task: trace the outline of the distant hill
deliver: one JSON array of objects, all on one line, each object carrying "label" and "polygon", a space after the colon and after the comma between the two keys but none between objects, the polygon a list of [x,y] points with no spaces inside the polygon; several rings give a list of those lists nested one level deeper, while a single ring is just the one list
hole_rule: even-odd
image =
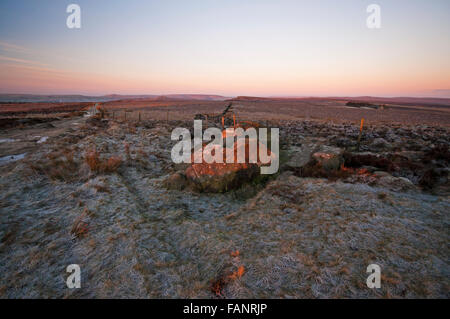
[{"label": "distant hill", "polygon": [[450,98],[444,98],[422,97],[424,98],[418,97],[391,97],[393,98],[377,97],[364,96],[360,97],[356,97],[334,98],[337,100],[341,100],[362,101],[383,104],[388,104],[411,105],[417,105],[438,106],[450,106]]},{"label": "distant hill", "polygon": [[232,98],[226,97],[220,95],[200,94],[177,94],[155,95],[124,95],[114,94],[99,96],[71,95],[45,95],[23,94],[0,94],[0,103],[22,103],[26,102],[39,103],[68,103],[81,102],[105,102],[125,100],[167,101],[187,100],[218,101],[312,101],[347,101],[363,102],[381,104],[391,104],[412,106],[415,105],[445,107],[450,107],[450,98],[416,97],[375,97],[369,96],[347,97],[268,97],[240,96]]},{"label": "distant hill", "polygon": [[68,102],[104,102],[120,100],[141,99],[160,101],[169,100],[197,100],[220,101],[228,99],[226,97],[218,95],[194,94],[180,94],[158,95],[122,95],[114,94],[99,96],[71,95],[45,95],[23,94],[0,94],[0,102],[5,103],[31,102],[38,103],[48,103],[55,102],[59,103]]},{"label": "distant hill", "polygon": [[243,96],[239,96],[228,100],[231,101],[331,101],[352,101],[372,103],[385,104],[393,104],[400,105],[413,106],[418,105],[427,106],[450,107],[450,98],[417,97],[373,97],[369,96],[349,97],[259,97]]},{"label": "distant hill", "polygon": [[171,94],[167,95],[163,95],[169,98],[179,99],[192,100],[203,100],[218,101],[222,101],[228,99],[228,97],[226,97],[218,95],[214,95],[196,94]]}]

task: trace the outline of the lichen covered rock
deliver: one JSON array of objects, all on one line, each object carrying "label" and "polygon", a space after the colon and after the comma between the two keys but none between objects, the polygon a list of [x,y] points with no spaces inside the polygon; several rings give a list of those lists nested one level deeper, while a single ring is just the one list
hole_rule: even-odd
[{"label": "lichen covered rock", "polygon": [[191,184],[196,190],[206,192],[216,192],[214,193],[224,192],[240,186],[244,183],[249,181],[259,175],[259,167],[257,164],[239,163],[214,163],[210,164],[204,163],[195,164],[194,162],[186,171],[186,177]]},{"label": "lichen covered rock", "polygon": [[[216,150],[223,155],[223,163],[208,163],[204,161],[200,163],[193,163],[186,169],[185,174],[190,185],[197,191],[206,192],[219,193],[228,191],[232,189],[238,188],[247,182],[251,181],[255,178],[260,175],[260,166],[263,165],[258,154],[255,161],[251,160],[250,151],[250,144],[248,139],[245,143],[238,145],[238,143],[234,144],[234,163],[226,163],[226,157],[227,147],[221,147]],[[276,155],[272,152],[268,150],[266,146],[256,140],[257,152],[261,151],[270,156],[272,161]],[[238,163],[238,149],[246,155],[243,163]]]}]

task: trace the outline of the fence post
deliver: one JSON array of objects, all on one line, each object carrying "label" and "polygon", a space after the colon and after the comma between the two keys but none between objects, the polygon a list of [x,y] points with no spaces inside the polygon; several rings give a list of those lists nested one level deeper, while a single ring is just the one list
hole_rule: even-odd
[{"label": "fence post", "polygon": [[357,143],[357,148],[359,151],[360,146],[360,142],[363,130],[364,121],[364,117],[363,119],[362,117],[360,125],[360,130]]}]

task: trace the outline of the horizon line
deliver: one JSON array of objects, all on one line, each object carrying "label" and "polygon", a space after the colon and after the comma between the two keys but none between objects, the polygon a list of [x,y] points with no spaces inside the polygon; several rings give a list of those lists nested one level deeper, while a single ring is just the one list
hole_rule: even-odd
[{"label": "horizon line", "polygon": [[243,94],[235,95],[226,95],[211,93],[147,93],[125,94],[116,93],[98,94],[69,93],[68,93],[0,93],[0,96],[11,95],[34,96],[70,96],[93,97],[99,98],[103,97],[112,96],[152,96],[156,97],[173,96],[185,95],[192,96],[215,96],[230,99],[242,97],[255,98],[268,98],[266,99],[275,98],[295,99],[308,98],[361,98],[365,97],[370,98],[411,98],[424,99],[428,98],[441,99],[450,99],[450,96],[428,96],[422,95],[418,96],[404,95],[394,95],[390,96],[382,95],[241,95]]}]

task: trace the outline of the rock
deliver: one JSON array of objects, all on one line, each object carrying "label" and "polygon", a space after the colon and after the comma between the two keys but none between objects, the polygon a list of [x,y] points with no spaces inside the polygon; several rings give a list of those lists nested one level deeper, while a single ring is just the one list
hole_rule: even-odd
[{"label": "rock", "polygon": [[324,169],[329,170],[336,170],[340,168],[343,163],[343,150],[340,148],[323,145],[321,145],[318,150],[312,155],[312,159],[321,165]]},{"label": "rock", "polygon": [[378,168],[379,170],[388,171],[393,171],[396,167],[394,163],[388,158],[376,153],[370,152],[362,152],[358,153],[345,153],[345,166],[350,167],[354,167],[359,168],[363,166],[370,166]]},{"label": "rock", "polygon": [[373,166],[364,165],[363,167],[362,165],[360,169],[362,170],[366,170],[365,171],[373,173],[374,172],[378,171],[378,168]]},{"label": "rock", "polygon": [[[262,164],[258,157],[256,163],[250,162],[249,149],[249,142],[247,139],[246,143],[242,144],[243,151],[245,152],[245,159],[244,163],[238,163],[237,159],[238,147],[236,142],[234,146],[234,163],[226,163],[226,148],[222,148],[217,149],[223,154],[223,163],[208,163],[204,162],[191,164],[186,170],[185,174],[189,183],[197,190],[203,192],[209,192],[216,193],[225,192],[239,187],[260,175],[260,167]],[[258,143],[257,151],[262,150],[271,156],[272,160],[276,158],[274,153],[270,153],[264,144]]]},{"label": "rock", "polygon": [[401,191],[414,190],[418,188],[408,179],[404,177],[396,177],[389,175],[385,175],[378,179],[377,186],[385,187],[391,190],[396,191]]},{"label": "rock", "polygon": [[209,192],[218,193],[227,191],[237,187],[259,175],[259,167],[257,164],[237,163],[213,163],[209,164],[205,163],[199,163],[197,164],[193,163],[186,171],[186,177],[196,190],[204,192]]},{"label": "rock", "polygon": [[187,179],[184,173],[182,172],[176,172],[170,176],[163,182],[163,186],[167,188],[167,189],[178,190],[183,190],[187,185]]},{"label": "rock", "polygon": [[314,147],[307,145],[302,145],[301,147],[295,146],[291,147],[288,151],[288,157],[289,159],[284,165],[285,168],[290,169],[300,168],[308,164],[311,158],[311,154],[313,153]]},{"label": "rock", "polygon": [[383,138],[375,138],[371,144],[370,143],[371,148],[378,149],[380,149],[385,148],[390,146],[388,142]]},{"label": "rock", "polygon": [[402,142],[401,136],[400,138],[397,134],[396,134],[392,132],[387,132],[385,136],[386,140],[392,143],[399,144]]},{"label": "rock", "polygon": [[336,145],[340,147],[347,147],[354,146],[356,145],[356,141],[346,137],[341,137],[336,139]]},{"label": "rock", "polygon": [[373,174],[377,177],[391,176],[388,172],[382,171],[375,171]]},{"label": "rock", "polygon": [[399,156],[407,159],[411,161],[419,161],[421,160],[423,156],[423,152],[411,151],[400,151],[402,152],[397,152],[393,155],[398,156]]}]

